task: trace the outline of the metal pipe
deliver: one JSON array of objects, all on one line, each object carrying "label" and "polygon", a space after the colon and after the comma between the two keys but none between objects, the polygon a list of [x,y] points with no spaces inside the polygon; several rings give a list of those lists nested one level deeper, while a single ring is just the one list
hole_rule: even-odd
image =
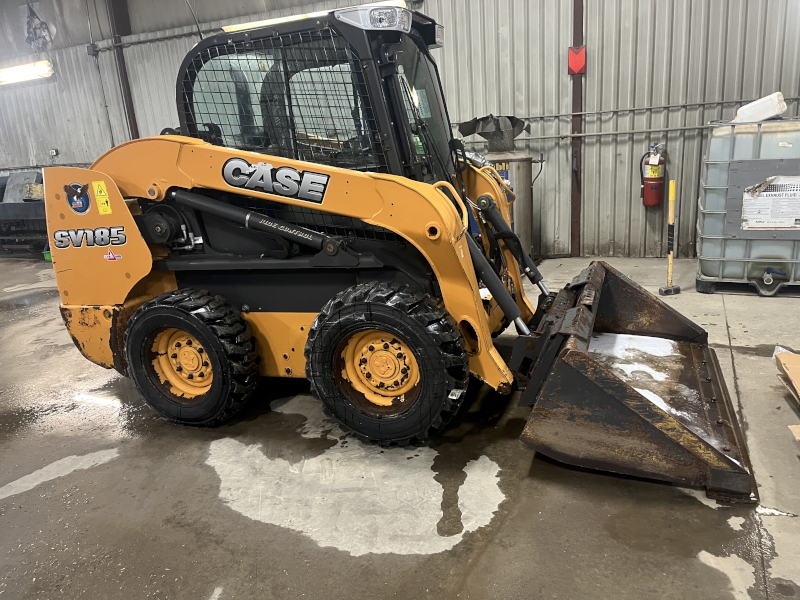
[{"label": "metal pipe", "polygon": [[93,33],[88,0],[85,0],[88,30],[90,38],[90,43],[91,55],[93,56],[98,76],[99,84],[106,116],[112,148],[116,145],[114,138],[112,124],[110,117],[110,113],[103,82],[101,70],[99,64],[98,51],[93,40]]},{"label": "metal pipe", "polygon": [[311,247],[318,250],[322,249],[327,238],[317,232],[267,217],[255,211],[250,211],[185,190],[180,189],[172,192],[171,196],[178,204],[228,220],[246,228],[271,234],[296,243]]},{"label": "metal pipe", "polygon": [[[699,102],[691,102],[679,104],[664,105],[641,107],[621,108],[592,111],[585,111],[574,113],[562,113],[546,115],[540,115],[521,117],[520,118],[526,120],[539,120],[557,118],[570,118],[574,115],[589,116],[608,114],[614,114],[628,112],[634,112],[675,109],[694,107],[715,106],[729,104],[746,104],[754,101],[758,99],[750,100],[726,100]],[[800,97],[785,97],[784,101],[788,103],[800,100]],[[462,123],[452,122],[453,127],[460,125]]]},{"label": "metal pipe", "polygon": [[[544,136],[524,136],[516,138],[516,141],[528,141],[554,139],[560,139],[590,137],[596,137],[641,134],[678,131],[695,130],[701,130],[709,127],[712,125],[701,125],[699,126],[691,126],[669,127],[650,129],[620,131],[559,134]],[[465,142],[471,144],[476,144],[481,142]]]}]

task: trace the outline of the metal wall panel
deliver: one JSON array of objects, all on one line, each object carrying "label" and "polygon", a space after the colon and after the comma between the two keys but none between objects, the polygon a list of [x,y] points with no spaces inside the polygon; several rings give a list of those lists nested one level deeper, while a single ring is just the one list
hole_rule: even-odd
[{"label": "metal wall panel", "polygon": [[176,100],[176,82],[178,70],[183,59],[188,52],[199,40],[197,36],[163,40],[135,45],[125,48],[124,53],[132,90],[134,108],[141,137],[157,135],[166,127],[179,128]]},{"label": "metal wall panel", "polygon": [[[666,209],[643,209],[639,200],[638,161],[652,142],[667,142],[668,177],[678,180],[679,217],[676,240],[682,257],[694,254],[696,203],[705,134],[699,128],[712,119],[731,118],[739,104],[693,104],[756,98],[780,89],[788,97],[800,97],[800,3],[795,0],[729,0],[712,4],[704,0],[665,0],[649,3],[632,0],[586,0],[585,33],[588,61],[585,83],[585,112],[584,124],[582,251],[588,255],[629,256],[663,256],[666,252]],[[572,39],[572,3],[565,0],[473,0],[467,9],[461,0],[426,0],[416,5],[446,27],[445,48],[433,51],[441,71],[451,119],[455,124],[490,113],[530,118],[533,130],[519,139],[517,148],[545,161],[533,190],[534,252],[542,256],[563,255],[570,251],[570,133],[571,83],[567,71],[566,50]],[[127,125],[122,107],[114,56],[105,40],[99,59],[111,124],[110,132],[94,62],[82,45],[50,52],[58,74],[56,82],[0,91],[0,168],[49,163],[48,149],[59,148],[58,163],[90,162],[111,145],[127,140]],[[123,37],[136,114],[142,136],[158,134],[164,127],[176,125],[175,82],[180,62],[197,39],[192,26]],[[278,0],[261,4],[274,10],[200,24],[205,31],[225,24],[351,5],[353,0],[330,0],[297,6]],[[198,5],[200,20],[242,13],[244,5],[227,13],[212,3]],[[170,5],[171,23],[187,22],[183,3]],[[596,136],[592,134],[663,129],[672,131]],[[482,140],[474,136],[467,140],[477,151],[485,148]],[[797,114],[798,102],[790,102],[789,114]],[[141,30],[153,26],[141,20]]]},{"label": "metal wall panel", "polygon": [[[48,57],[53,64],[55,74],[50,80],[0,89],[0,168],[11,168],[50,164],[89,163],[112,145],[98,74],[93,58],[87,55],[84,45],[50,52]],[[106,94],[112,116],[121,114],[121,100],[112,87]],[[50,149],[57,149],[59,154],[54,161],[49,155]],[[14,61],[15,65],[27,61]],[[108,81],[108,71],[103,77]]]},{"label": "metal wall panel", "polygon": [[[131,35],[123,38],[125,58],[132,90],[134,107],[141,136],[157,135],[164,127],[177,127],[179,123],[176,100],[176,82],[179,68],[188,51],[200,40],[193,25],[149,33]],[[293,6],[288,2],[281,0],[271,4],[281,7],[269,11],[216,21],[201,23],[202,31],[218,30],[224,25],[272,18],[304,12],[333,9],[354,4],[351,0],[329,0],[301,6]],[[184,2],[174,15],[176,19],[187,9]],[[203,9],[197,16],[201,19],[207,11]],[[219,5],[215,14],[220,12]]]},{"label": "metal wall panel", "polygon": [[[587,2],[586,41],[588,52],[585,111],[589,112],[638,107],[680,105],[674,108],[586,115],[585,129],[588,133],[672,128],[672,131],[585,138],[583,172],[583,253],[587,255],[620,256],[664,256],[666,252],[666,208],[645,209],[639,200],[638,162],[651,142],[666,142],[668,178],[676,180],[678,209],[676,239],[679,256],[694,256],[697,199],[705,132],[701,129],[680,129],[702,126],[713,119],[732,118],[740,103],[693,105],[726,100],[753,99],[781,90],[786,97],[800,96],[798,60],[800,33],[800,4],[793,0],[733,1],[715,3],[693,0],[666,0],[656,3],[644,3],[633,0],[593,0]],[[797,102],[789,103],[789,114],[797,114]]]},{"label": "metal wall panel", "polygon": [[[458,123],[489,114],[525,117],[532,115],[557,114],[570,111],[571,84],[567,76],[567,52],[572,32],[572,4],[561,0],[480,0],[470,3],[468,11],[461,0],[426,0],[422,10],[445,26],[445,46],[433,52],[441,72],[451,120]],[[545,160],[541,174],[533,188],[533,248],[536,255],[556,255],[569,253],[570,221],[570,150],[568,140],[548,139],[517,142],[517,150]],[[570,132],[569,120],[536,120],[532,125],[531,136],[557,136]],[[486,143],[477,135],[466,139],[475,150],[482,151]]]}]

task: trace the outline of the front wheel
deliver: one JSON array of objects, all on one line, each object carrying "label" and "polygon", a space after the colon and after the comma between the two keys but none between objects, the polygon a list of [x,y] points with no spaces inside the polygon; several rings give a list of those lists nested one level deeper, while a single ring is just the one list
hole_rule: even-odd
[{"label": "front wheel", "polygon": [[312,326],[305,349],[306,373],[312,392],[345,429],[354,432],[360,439],[388,445],[424,440],[430,431],[444,427],[456,412],[466,393],[469,373],[468,355],[463,338],[452,317],[429,296],[415,291],[410,286],[391,283],[367,283],[354,286],[338,294],[325,305]]}]

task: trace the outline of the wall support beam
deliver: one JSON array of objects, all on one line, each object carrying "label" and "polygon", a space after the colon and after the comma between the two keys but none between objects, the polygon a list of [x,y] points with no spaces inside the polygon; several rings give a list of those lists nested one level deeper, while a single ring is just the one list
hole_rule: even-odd
[{"label": "wall support beam", "polygon": [[[571,146],[571,197],[570,256],[577,257],[582,255],[581,234],[581,222],[582,200],[581,183],[582,161],[582,141],[580,136],[573,136]],[[572,124],[571,131],[573,135],[582,133],[583,111],[583,74],[577,73],[572,75]],[[573,0],[573,47],[579,47],[584,45],[584,0]]]},{"label": "wall support beam", "polygon": [[111,29],[115,60],[117,71],[128,128],[131,139],[136,139],[140,137],[133,103],[131,87],[124,56],[124,52],[121,41],[121,36],[126,36],[132,33],[131,28],[127,0],[106,0],[106,7],[108,12]]}]

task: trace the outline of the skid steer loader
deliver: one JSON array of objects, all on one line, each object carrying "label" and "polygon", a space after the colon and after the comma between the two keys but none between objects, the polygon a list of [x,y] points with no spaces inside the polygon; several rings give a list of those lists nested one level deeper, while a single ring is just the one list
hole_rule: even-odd
[{"label": "skid steer loader", "polygon": [[[513,192],[480,156],[468,153],[453,136],[437,69],[429,50],[443,45],[443,28],[431,19],[396,4],[369,5],[231,27],[198,43],[182,61],[176,85],[180,128],[111,148],[88,169],[53,167],[44,170],[48,227],[64,322],[79,350],[91,361],[129,376],[151,407],[171,422],[201,426],[223,423],[253,394],[259,376],[309,378],[312,393],[343,426],[363,440],[389,445],[418,442],[447,423],[463,402],[470,373],[503,394],[522,389],[521,403],[533,409],[521,440],[537,451],[569,464],[706,488],[713,497],[752,502],[756,490],[742,432],[706,332],[602,261],[593,263],[567,287],[552,294],[511,228]],[[499,355],[492,338],[513,324],[517,333],[510,363]],[[525,294],[523,277],[539,288],[536,306]],[[470,234],[469,219],[477,223],[479,234]]]}]

